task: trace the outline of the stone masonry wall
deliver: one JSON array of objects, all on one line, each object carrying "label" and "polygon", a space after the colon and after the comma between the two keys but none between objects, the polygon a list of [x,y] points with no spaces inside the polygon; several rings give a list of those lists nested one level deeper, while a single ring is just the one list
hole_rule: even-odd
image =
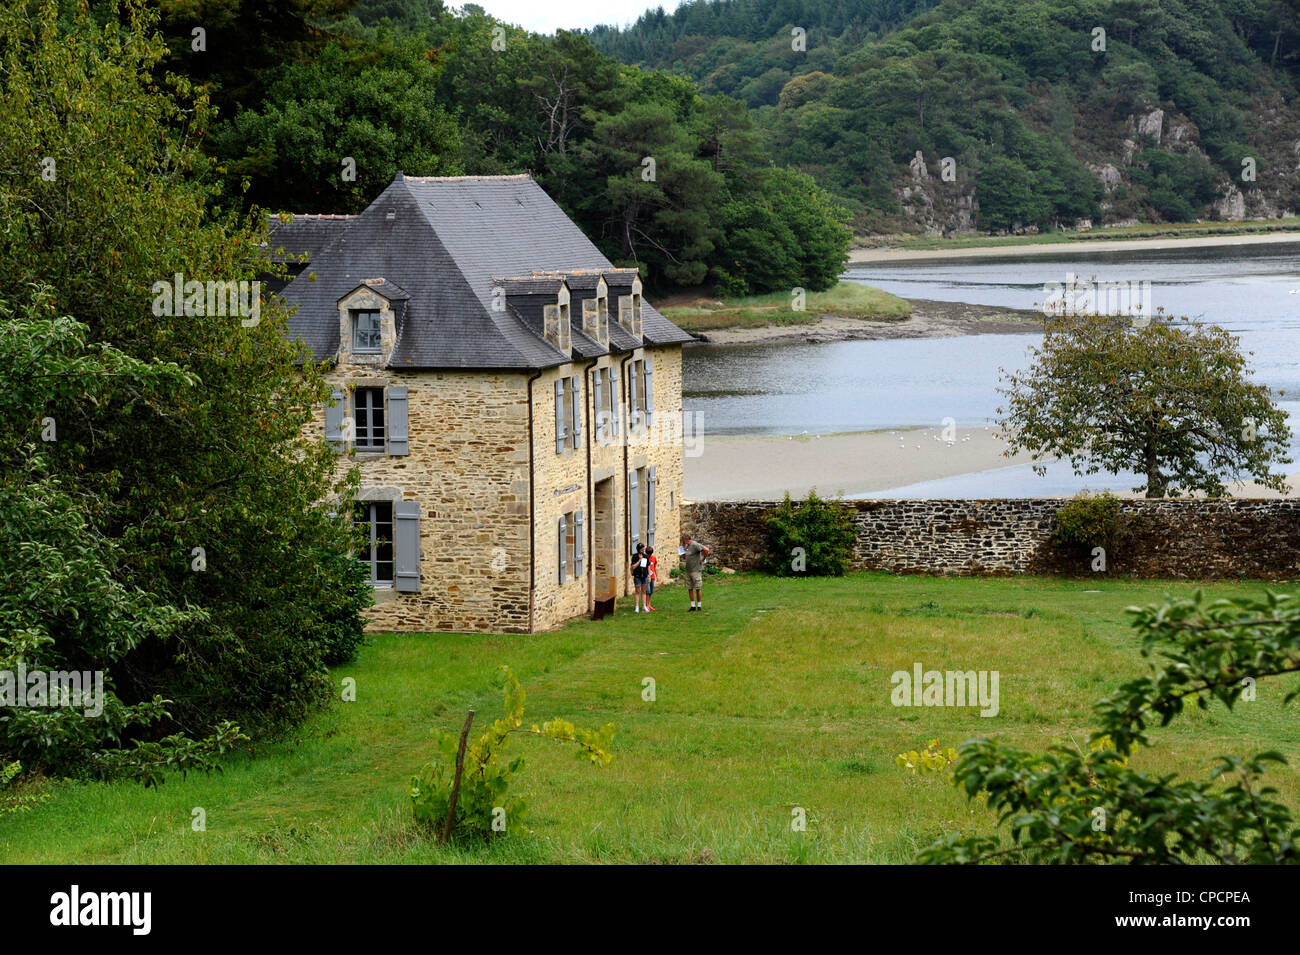
[{"label": "stone masonry wall", "polygon": [[[1043,572],[1091,574],[1092,553],[1062,554],[1048,543],[1057,510],[1066,502],[1060,499],[999,499],[995,500],[874,500],[841,502],[853,510],[857,534],[853,557],[853,569],[960,575],[1006,575]],[[1231,499],[1227,500],[1134,500],[1122,502],[1122,531],[1107,557],[1107,573],[1142,577],[1205,579],[1243,576],[1279,580],[1300,578],[1300,500]],[[714,502],[690,504],[683,509],[682,522],[693,535],[714,549],[716,562],[737,569],[757,569],[767,552],[765,516],[778,505],[773,502]]]},{"label": "stone masonry wall", "polygon": [[[361,471],[360,499],[417,501],[421,506],[421,592],[403,593],[377,587],[367,629],[374,631],[421,631],[436,630],[526,632],[528,628],[528,460],[526,378],[523,374],[468,372],[391,372],[348,363],[328,373],[330,382],[344,387],[402,385],[408,388],[409,455],[392,457],[383,452],[353,453],[339,457],[339,475],[355,464]],[[318,410],[317,427],[324,433],[324,408]]]},{"label": "stone masonry wall", "polygon": [[[340,364],[326,375],[330,382],[348,391],[348,414],[355,387],[408,387],[409,455],[350,451],[337,463],[340,478],[352,465],[361,469],[359,500],[416,501],[421,505],[421,592],[403,593],[379,586],[366,628],[372,631],[469,631],[528,632],[530,624],[528,376],[521,373],[453,372],[395,372],[379,366],[379,357],[353,356],[344,347]],[[532,385],[534,468],[532,530],[535,535],[535,588],[532,598],[531,629],[544,631],[590,611],[594,599],[605,596],[609,578],[596,580],[596,503],[587,485],[607,479],[609,511],[603,557],[617,579],[618,593],[630,593],[627,506],[628,470],[655,465],[657,474],[656,543],[660,578],[666,582],[676,563],[683,475],[680,431],[651,429],[628,436],[626,406],[622,410],[618,441],[596,444],[593,369],[618,361],[625,401],[626,373],[621,356],[604,356],[594,365],[577,361],[543,373]],[[634,357],[653,356],[656,419],[681,421],[681,346],[640,349]],[[554,381],[584,375],[581,446],[555,453]],[[584,510],[584,576],[560,583],[558,572],[558,517]],[[324,408],[320,408],[312,429],[324,434]]]}]

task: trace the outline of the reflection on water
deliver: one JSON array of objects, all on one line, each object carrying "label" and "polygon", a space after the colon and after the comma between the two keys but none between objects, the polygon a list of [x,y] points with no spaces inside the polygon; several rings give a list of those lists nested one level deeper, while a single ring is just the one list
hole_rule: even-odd
[{"label": "reflection on water", "polygon": [[[1038,335],[983,335],[952,338],[755,346],[693,346],[686,349],[683,390],[686,409],[700,414],[709,435],[826,433],[939,425],[952,416],[959,427],[982,426],[997,417],[999,368],[1020,369]],[[1300,247],[1293,244],[1265,244],[1232,248],[1090,253],[1066,250],[1060,256],[858,266],[845,275],[905,297],[1029,308],[1045,300],[1044,286],[1065,283],[1069,274],[1105,282],[1150,282],[1155,309],[1218,323],[1239,336],[1259,380],[1282,394],[1281,406],[1300,421]],[[1087,485],[1092,490],[1130,488],[1138,479],[1097,475],[1079,479],[1060,464],[1039,479],[1026,465],[954,478],[906,489],[920,496],[987,496],[1071,493]],[[1293,440],[1292,458],[1300,459],[1300,442]]]}]

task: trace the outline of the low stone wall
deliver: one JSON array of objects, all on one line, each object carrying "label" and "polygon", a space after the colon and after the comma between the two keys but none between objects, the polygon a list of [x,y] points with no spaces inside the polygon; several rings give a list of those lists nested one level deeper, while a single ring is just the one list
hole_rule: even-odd
[{"label": "low stone wall", "polygon": [[[993,499],[989,500],[871,500],[840,502],[852,510],[857,533],[852,563],[855,570],[962,575],[1005,575],[1056,572],[1091,575],[1093,559],[1091,552],[1062,553],[1048,542],[1062,499]],[[1256,499],[1200,500],[1141,500],[1122,501],[1122,531],[1106,557],[1106,572],[1144,577],[1203,579],[1245,577],[1279,580],[1300,578],[1300,500]],[[713,502],[685,505],[682,516],[683,529],[714,549],[716,562],[739,570],[760,569],[767,553],[766,518],[777,502]]]}]

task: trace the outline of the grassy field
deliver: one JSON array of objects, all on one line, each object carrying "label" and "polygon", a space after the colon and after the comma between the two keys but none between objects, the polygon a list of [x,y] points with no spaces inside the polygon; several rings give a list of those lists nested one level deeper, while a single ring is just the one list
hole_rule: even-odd
[{"label": "grassy field", "polygon": [[1177,238],[1224,235],[1241,235],[1300,230],[1300,217],[1278,220],[1239,221],[1150,224],[1093,229],[1086,232],[1067,230],[1029,235],[1014,235],[998,236],[978,234],[947,238],[925,235],[890,237],[859,237],[853,245],[858,248],[886,246],[904,249],[935,250],[1003,246],[1086,243],[1090,241],[1134,239]]},{"label": "grassy field", "polygon": [[[0,860],[11,863],[698,862],[905,862],[943,831],[988,829],[992,816],[936,778],[913,778],[894,766],[895,755],[937,737],[946,745],[989,734],[1032,747],[1087,736],[1091,702],[1143,668],[1123,607],[1192,590],[1179,582],[1101,582],[1038,578],[968,580],[868,574],[833,580],[783,580],[743,575],[708,581],[705,613],[686,614],[684,591],[673,585],[656,594],[657,614],[578,622],[554,633],[528,636],[412,635],[379,637],[336,675],[356,678],[357,702],[333,704],[286,739],[227,760],[223,774],[172,778],[155,791],[132,784],[55,784],[47,803],[0,821]],[[513,666],[528,692],[526,721],[563,716],[585,726],[616,722],[615,763],[603,769],[579,763],[570,748],[523,736],[509,745],[527,756],[521,787],[532,792],[531,835],[442,849],[411,823],[405,785],[428,752],[430,727],[458,728],[472,706],[482,727],[502,710],[490,679],[502,662]],[[1212,755],[1269,746],[1300,759],[1300,721],[1280,704],[1284,687],[1263,682],[1255,703],[1189,715],[1156,735],[1159,745],[1134,760],[1136,768],[1201,774]],[[1001,713],[987,720],[974,709],[894,708],[889,675],[916,662],[928,668],[999,670]],[[1284,767],[1272,779],[1291,804],[1300,806],[1300,778]],[[1262,584],[1212,585],[1216,596],[1259,591]],[[790,830],[794,807],[807,811],[807,832]],[[642,701],[642,679],[656,680],[657,701]],[[207,831],[191,831],[191,813],[206,811]]]},{"label": "grassy field", "polygon": [[912,307],[906,300],[863,284],[842,282],[824,292],[807,292],[804,310],[797,311],[792,308],[792,296],[788,292],[726,300],[702,301],[684,305],[667,305],[660,309],[667,318],[688,331],[697,333],[720,329],[812,324],[827,316],[879,321],[903,321],[910,317]]}]

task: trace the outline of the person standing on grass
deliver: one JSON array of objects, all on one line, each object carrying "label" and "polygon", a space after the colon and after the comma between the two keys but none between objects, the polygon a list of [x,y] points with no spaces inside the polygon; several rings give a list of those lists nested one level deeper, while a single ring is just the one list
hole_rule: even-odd
[{"label": "person standing on grass", "polygon": [[683,534],[681,538],[682,546],[680,553],[684,562],[684,569],[691,605],[688,612],[702,610],[702,596],[703,564],[712,551],[709,547],[693,540],[689,534]]},{"label": "person standing on grass", "polygon": [[631,568],[635,594],[635,612],[641,612],[643,603],[647,600],[645,592],[648,579],[649,564],[644,545],[638,543],[632,559]]},{"label": "person standing on grass", "polygon": [[648,574],[646,588],[646,599],[645,606],[647,611],[655,611],[650,602],[654,592],[657,575],[657,559],[654,555],[654,547],[647,547],[645,553],[648,563]]}]

